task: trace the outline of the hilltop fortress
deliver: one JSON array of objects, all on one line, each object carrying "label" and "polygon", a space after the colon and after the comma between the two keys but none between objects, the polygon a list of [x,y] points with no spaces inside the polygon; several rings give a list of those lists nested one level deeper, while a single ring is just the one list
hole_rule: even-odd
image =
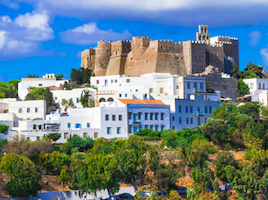
[{"label": "hilltop fortress", "polygon": [[232,64],[236,63],[239,67],[238,39],[236,38],[216,36],[217,37],[210,37],[210,33],[208,31],[208,26],[204,25],[199,25],[199,30],[196,34],[196,41],[189,41],[174,43],[173,39],[167,41],[157,40],[153,41],[148,37],[133,37],[132,41],[115,41],[117,42],[98,41],[96,49],[88,49],[82,52],[81,67],[94,71],[96,76],[123,75],[139,76],[143,74],[155,72],[164,73],[168,73],[180,75],[188,75],[202,73],[204,72],[206,67],[210,65],[217,68],[217,72],[231,73],[232,68]]}]

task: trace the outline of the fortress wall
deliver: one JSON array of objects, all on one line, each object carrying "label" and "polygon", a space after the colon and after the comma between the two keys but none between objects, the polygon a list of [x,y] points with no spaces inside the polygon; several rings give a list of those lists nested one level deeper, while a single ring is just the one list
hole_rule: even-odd
[{"label": "fortress wall", "polygon": [[140,58],[148,47],[149,47],[150,41],[150,37],[133,37],[131,44],[132,58],[134,60],[139,60]]},{"label": "fortress wall", "polygon": [[194,42],[196,43],[192,43],[192,73],[201,73],[205,71],[206,63],[206,44],[204,43],[198,42]]},{"label": "fortress wall", "polygon": [[[234,61],[239,67],[239,47],[238,40],[231,40],[231,44],[223,44],[224,51],[226,56],[226,61],[224,67],[224,71],[228,73],[230,73],[233,67],[232,64]],[[230,60],[232,62],[226,62]],[[232,57],[233,58],[228,58],[228,57]]]},{"label": "fortress wall", "polygon": [[82,52],[81,55],[81,68],[87,69],[85,68],[87,68],[91,70],[92,71],[94,71],[95,67],[95,50],[91,48],[89,49],[88,49]]},{"label": "fortress wall", "polygon": [[185,69],[187,74],[192,74],[192,42],[189,40],[190,41],[182,42],[183,48],[183,57]]},{"label": "fortress wall", "polygon": [[[222,44],[219,44],[215,45],[207,45],[206,48],[207,53],[206,54],[206,63],[207,67],[209,65],[215,66],[213,67],[218,68],[218,72],[224,72],[224,61],[225,55],[224,51],[223,46]],[[210,63],[207,63],[208,62]]]},{"label": "fortress wall", "polygon": [[97,45],[97,47],[95,53],[96,53],[95,58],[95,75],[98,76],[105,76],[106,74],[107,69],[110,58],[111,52],[111,43],[106,41],[105,42],[99,41]]}]

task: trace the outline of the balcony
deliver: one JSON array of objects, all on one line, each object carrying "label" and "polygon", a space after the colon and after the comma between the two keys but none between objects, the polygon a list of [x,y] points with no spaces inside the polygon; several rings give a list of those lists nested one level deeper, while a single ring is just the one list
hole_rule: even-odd
[{"label": "balcony", "polygon": [[195,116],[197,117],[204,116],[205,115],[203,111],[196,111]]},{"label": "balcony", "polygon": [[134,119],[130,121],[130,124],[141,124],[141,119]]},{"label": "balcony", "polygon": [[205,93],[205,89],[203,88],[194,88],[193,91],[193,93]]}]

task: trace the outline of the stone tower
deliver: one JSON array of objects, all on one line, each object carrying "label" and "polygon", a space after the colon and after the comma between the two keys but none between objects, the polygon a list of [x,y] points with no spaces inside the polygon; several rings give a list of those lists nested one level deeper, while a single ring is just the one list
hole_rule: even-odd
[{"label": "stone tower", "polygon": [[109,62],[111,54],[111,42],[104,41],[100,41],[97,43],[97,47],[95,51],[95,71],[94,71],[96,76],[105,76],[106,74],[107,69]]},{"label": "stone tower", "polygon": [[88,69],[92,71],[92,73],[95,69],[95,50],[91,48],[89,49],[84,50],[81,54],[81,68]]},{"label": "stone tower", "polygon": [[199,25],[199,32],[196,33],[196,41],[199,41],[204,42],[208,44],[210,43],[210,33],[208,31],[208,26],[206,25]]}]

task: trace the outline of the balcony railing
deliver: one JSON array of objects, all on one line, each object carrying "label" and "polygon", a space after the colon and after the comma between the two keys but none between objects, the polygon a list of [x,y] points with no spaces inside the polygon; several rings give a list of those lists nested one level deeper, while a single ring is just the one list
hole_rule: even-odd
[{"label": "balcony railing", "polygon": [[195,116],[204,116],[205,115],[203,111],[196,111]]},{"label": "balcony railing", "polygon": [[195,93],[204,93],[205,91],[205,89],[201,88],[194,88],[193,91]]},{"label": "balcony railing", "polygon": [[141,123],[141,119],[133,119],[133,121],[132,119],[130,123],[133,124],[140,124]]}]

